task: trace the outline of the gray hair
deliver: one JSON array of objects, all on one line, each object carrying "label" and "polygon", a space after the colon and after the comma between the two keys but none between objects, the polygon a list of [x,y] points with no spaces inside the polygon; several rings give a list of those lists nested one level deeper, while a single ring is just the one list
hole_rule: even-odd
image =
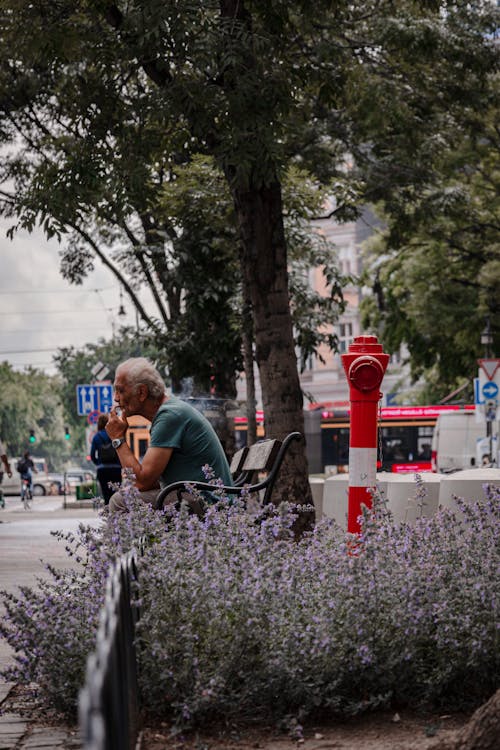
[{"label": "gray hair", "polygon": [[136,389],[138,385],[145,384],[148,388],[149,396],[155,399],[159,399],[163,397],[165,393],[165,385],[161,375],[151,362],[147,359],[142,357],[127,359],[119,365],[116,370],[116,375],[120,371],[125,374],[128,383]]}]

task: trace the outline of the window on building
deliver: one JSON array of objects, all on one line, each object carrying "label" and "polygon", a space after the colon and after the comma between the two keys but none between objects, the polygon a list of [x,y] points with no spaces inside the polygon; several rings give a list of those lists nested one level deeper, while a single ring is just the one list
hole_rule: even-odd
[{"label": "window on building", "polygon": [[346,323],[341,323],[336,327],[336,331],[338,339],[339,348],[339,352],[342,353],[346,352],[353,340],[353,326],[352,322],[344,322]]},{"label": "window on building", "polygon": [[338,251],[338,259],[340,271],[345,275],[350,275],[356,272],[356,265],[355,254],[352,248],[348,246],[341,246]]}]

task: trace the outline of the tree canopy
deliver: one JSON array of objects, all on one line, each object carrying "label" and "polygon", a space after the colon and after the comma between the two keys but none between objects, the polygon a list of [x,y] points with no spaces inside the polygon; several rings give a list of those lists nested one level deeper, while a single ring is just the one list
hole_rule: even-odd
[{"label": "tree canopy", "polygon": [[366,254],[368,273],[374,281],[375,295],[363,302],[365,323],[376,327],[389,351],[394,353],[403,343],[408,346],[413,378],[424,377],[426,397],[438,400],[445,397],[453,388],[469,382],[468,390],[464,390],[461,397],[473,398],[472,379],[477,370],[477,358],[485,355],[480,336],[487,320],[491,326],[498,354],[500,342],[500,305],[498,291],[500,287],[500,173],[498,156],[500,149],[498,77],[492,74],[482,93],[489,108],[480,119],[469,111],[463,128],[440,153],[439,177],[410,199],[395,200],[388,210],[383,202],[379,208],[388,228],[369,244]]},{"label": "tree canopy", "polygon": [[[83,3],[10,1],[0,5],[1,36],[11,54],[2,60],[0,81],[3,140],[17,138],[21,112],[24,128],[59,125],[57,160],[52,158],[52,133],[35,163],[11,160],[9,172],[31,173],[20,216],[25,225],[41,219],[48,232],[57,231],[88,202],[104,215],[113,196],[112,220],[127,236],[134,226],[122,226],[132,205],[141,230],[135,258],[139,268],[147,256],[163,294],[168,298],[164,256],[153,249],[173,228],[152,220],[151,210],[165,175],[196,153],[210,155],[225,177],[235,211],[241,250],[241,279],[251,309],[267,429],[276,437],[304,426],[289,301],[288,252],[283,213],[283,174],[294,161],[323,181],[330,180],[338,218],[354,217],[362,202],[383,200],[386,212],[396,211],[430,188],[438,178],[439,154],[456,136],[464,112],[484,113],[482,92],[498,53],[489,36],[497,27],[493,4],[420,0],[319,3],[224,0],[220,2],[106,2],[87,0]],[[309,497],[304,452],[295,452],[288,491],[292,497]],[[52,185],[51,206],[43,205]]]},{"label": "tree canopy", "polygon": [[[64,455],[68,456],[72,446],[68,445],[64,435],[65,417],[60,398],[61,382],[58,377],[46,375],[41,371],[29,368],[22,372],[15,371],[6,361],[0,364],[0,434],[7,445],[9,456],[20,456],[24,451],[58,461]],[[34,432],[35,442],[30,444],[30,431]]]}]

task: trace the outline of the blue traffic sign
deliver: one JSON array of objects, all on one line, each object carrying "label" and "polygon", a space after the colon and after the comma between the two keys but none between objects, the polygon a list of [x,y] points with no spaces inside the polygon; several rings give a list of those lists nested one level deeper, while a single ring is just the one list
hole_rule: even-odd
[{"label": "blue traffic sign", "polygon": [[491,400],[496,398],[498,394],[499,389],[497,384],[492,381],[483,384],[482,389],[482,393],[485,399]]},{"label": "blue traffic sign", "polygon": [[85,416],[94,411],[105,412],[109,412],[113,405],[113,396],[114,398],[113,387],[109,384],[80,384],[76,386],[77,410],[79,415]]},{"label": "blue traffic sign", "polygon": [[481,405],[485,402],[481,395],[481,383],[479,378],[474,378],[474,402],[477,407],[477,405]]}]

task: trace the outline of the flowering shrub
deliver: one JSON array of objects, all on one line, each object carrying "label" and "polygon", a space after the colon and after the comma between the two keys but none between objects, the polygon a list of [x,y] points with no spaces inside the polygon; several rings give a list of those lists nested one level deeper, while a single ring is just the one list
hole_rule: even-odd
[{"label": "flowering shrub", "polygon": [[455,708],[478,704],[497,688],[500,663],[499,637],[500,615],[500,490],[488,489],[485,501],[471,505],[461,504],[461,512],[441,511],[430,519],[420,518],[414,525],[394,524],[380,497],[374,497],[374,510],[364,514],[361,538],[348,538],[335,523],[326,519],[297,543],[291,530],[297,509],[283,505],[256,519],[238,500],[224,500],[208,508],[202,521],[183,508],[159,513],[138,503],[130,487],[126,490],[131,512],[96,531],[82,530],[79,541],[85,549],[84,572],[60,575],[36,594],[25,590],[9,607],[4,633],[21,652],[11,678],[37,681],[58,706],[68,710],[75,705],[87,651],[91,649],[107,566],[114,555],[130,548],[138,537],[146,538],[145,552],[139,559],[141,617],[137,634],[140,680],[145,708],[182,725],[212,718],[302,717],[320,709],[350,715],[389,702],[415,706],[427,703]]},{"label": "flowering shrub", "polygon": [[48,578],[38,578],[38,588],[20,587],[18,595],[0,591],[6,612],[0,623],[0,633],[14,649],[14,664],[1,673],[6,679],[23,683],[35,682],[48,702],[66,714],[75,716],[78,692],[84,681],[87,655],[94,649],[99,613],[104,597],[106,580],[109,568],[118,555],[129,550],[139,537],[150,538],[159,531],[157,522],[151,527],[149,520],[155,513],[138,502],[130,478],[124,481],[123,488],[133,511],[125,516],[114,516],[109,523],[105,519],[98,529],[81,524],[76,534],[57,532],[53,534],[66,544],[66,550],[76,563],[73,570],[58,570],[47,564]]},{"label": "flowering shrub", "polygon": [[499,568],[500,509],[498,489],[483,503],[462,506],[464,517],[443,510],[431,519],[420,519],[414,526],[394,524],[379,499],[372,513],[365,513],[362,536],[354,546],[333,522],[323,520],[312,534],[295,544],[288,533],[294,515],[286,507],[258,526],[238,507],[210,508],[203,523],[191,517],[173,517],[171,532],[147,550],[141,564],[141,595],[143,614],[139,627],[142,685],[150,708],[163,715],[175,713],[178,721],[197,721],[210,716],[301,715],[321,708],[350,714],[394,700],[415,706],[425,701],[454,707],[479,702],[497,687],[500,656],[498,647],[500,587]]}]

